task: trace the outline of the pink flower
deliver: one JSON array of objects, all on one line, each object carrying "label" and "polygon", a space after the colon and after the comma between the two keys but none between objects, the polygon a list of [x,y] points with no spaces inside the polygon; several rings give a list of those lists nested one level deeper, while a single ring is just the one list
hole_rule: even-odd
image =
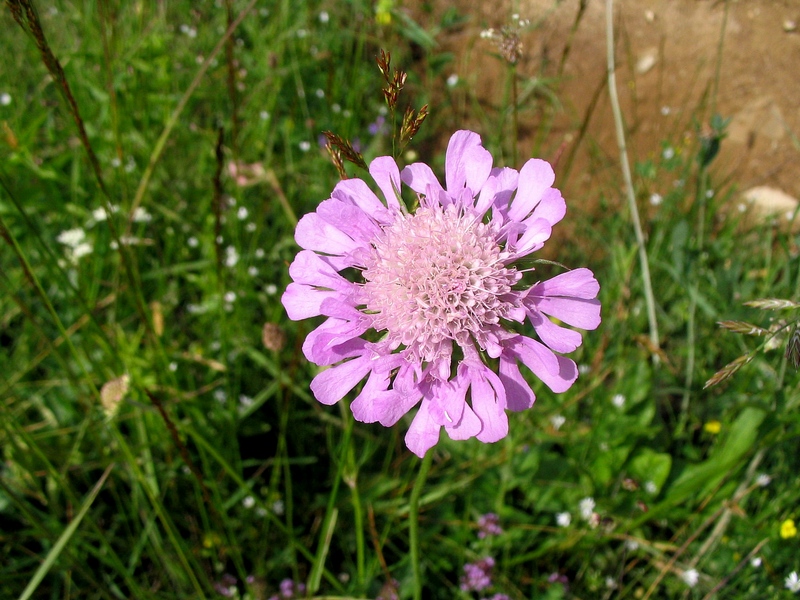
[{"label": "pink flower", "polygon": [[[525,282],[534,269],[521,267],[520,261],[541,248],[566,210],[564,199],[553,186],[554,172],[547,162],[532,158],[519,170],[492,167],[492,158],[476,133],[460,130],[451,137],[446,154],[446,184],[443,188],[428,165],[411,164],[400,172],[392,157],[375,158],[368,169],[385,199],[385,205],[360,178],[338,182],[330,198],[300,220],[294,237],[302,249],[290,267],[291,283],[281,299],[291,319],[298,320],[322,315],[328,318],[306,338],[302,351],[312,363],[332,367],[315,376],[310,387],[321,404],[334,405],[366,378],[366,383],[350,407],[357,420],[392,426],[419,403],[405,439],[408,448],[421,457],[437,442],[442,428],[455,440],[499,441],[509,432],[506,410],[518,411],[532,407],[536,396],[518,368],[520,361],[554,392],[565,392],[578,377],[575,362],[556,353],[572,352],[582,343],[581,333],[554,323],[550,317],[577,328],[594,329],[600,324],[599,286],[591,271],[582,267],[541,282]],[[419,207],[411,214],[399,197],[403,183],[417,194]],[[515,332],[527,317],[539,339]],[[362,275],[358,282],[349,281],[339,272],[353,268]]]}]

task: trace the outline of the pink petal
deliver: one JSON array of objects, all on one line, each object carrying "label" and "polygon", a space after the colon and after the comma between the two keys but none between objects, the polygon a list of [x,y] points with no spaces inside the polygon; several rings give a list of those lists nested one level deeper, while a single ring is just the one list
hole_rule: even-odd
[{"label": "pink petal", "polygon": [[594,277],[592,271],[586,268],[578,268],[558,275],[548,280],[536,284],[531,290],[530,296],[560,296],[573,297],[585,299],[595,299],[599,291],[599,285],[597,281]]},{"label": "pink petal", "polygon": [[465,405],[466,386],[458,387],[454,382],[446,381],[440,381],[433,384],[430,395],[425,395],[431,398],[429,409],[431,416],[439,425],[446,426],[453,426],[461,421]]},{"label": "pink petal", "polygon": [[290,283],[281,298],[281,301],[290,319],[295,321],[322,315],[321,306],[324,301],[330,298],[341,298],[341,293],[337,291],[324,291],[308,285],[295,283]]},{"label": "pink petal", "polygon": [[523,378],[514,356],[509,357],[504,355],[500,357],[498,375],[506,391],[507,409],[514,411],[520,411],[528,409],[532,407],[536,398],[534,393],[527,381]]},{"label": "pink petal", "polygon": [[368,245],[374,237],[380,233],[380,229],[376,221],[363,211],[360,207],[334,199],[329,199],[320,203],[316,211],[321,218],[335,227],[363,246]]},{"label": "pink petal", "polygon": [[499,211],[504,212],[508,207],[509,202],[517,186],[518,174],[516,170],[509,168],[496,168],[491,170],[490,174],[488,178],[481,188],[478,201],[476,205],[476,210],[481,216],[491,206],[496,207]]},{"label": "pink petal", "polygon": [[374,159],[369,166],[369,172],[381,190],[387,202],[388,206],[400,209],[400,200],[401,184],[400,172],[394,159],[389,156],[384,156]]},{"label": "pink petal", "polygon": [[487,443],[495,442],[505,437],[508,433],[508,420],[505,411],[506,400],[505,391],[500,380],[495,373],[484,367],[470,369],[471,376],[471,396],[473,409],[482,423],[482,431],[476,436],[479,441]]},{"label": "pink petal", "polygon": [[[574,375],[568,365],[562,365],[561,361],[562,357],[558,357],[547,347],[535,340],[523,336],[519,336],[507,343],[507,348],[516,353],[522,362],[542,381],[554,392],[559,393],[568,390],[577,377],[576,369]],[[562,368],[567,368],[563,374]]]},{"label": "pink petal", "polygon": [[529,159],[519,172],[518,188],[517,193],[511,204],[508,214],[509,219],[520,221],[527,217],[540,201],[545,190],[551,187],[555,180],[555,175],[550,164],[540,159]]},{"label": "pink petal", "polygon": [[334,404],[340,400],[356,386],[366,375],[371,369],[371,362],[369,357],[365,355],[326,369],[319,374],[310,382],[310,387],[317,400],[323,404],[330,405]]},{"label": "pink petal", "polygon": [[548,296],[536,301],[534,307],[538,310],[554,317],[572,326],[588,330],[592,330],[598,327],[601,321],[600,311],[601,307],[599,300],[585,300],[577,298],[552,297]]},{"label": "pink petal", "polygon": [[559,190],[552,188],[548,188],[543,192],[541,200],[532,213],[532,217],[544,219],[549,222],[551,226],[554,225],[563,219],[566,213],[566,203]]},{"label": "pink petal", "polygon": [[565,353],[571,352],[581,345],[582,341],[582,337],[580,333],[573,330],[564,328],[557,325],[537,311],[530,312],[530,320],[542,342],[556,352]]},{"label": "pink petal", "polygon": [[376,221],[380,223],[387,223],[392,221],[392,214],[372,191],[362,179],[348,179],[339,182],[334,189],[332,197],[352,204],[359,207]]},{"label": "pink petal", "polygon": [[359,337],[367,328],[363,323],[330,318],[309,334],[304,341],[302,348],[304,355],[309,361],[320,366],[325,366],[333,364],[345,359],[365,353],[366,342]]},{"label": "pink petal", "polygon": [[289,274],[296,283],[316,286],[322,288],[339,291],[343,294],[350,294],[356,285],[344,279],[330,264],[315,253],[309,250],[301,250],[296,256],[289,268]]},{"label": "pink petal", "polygon": [[298,223],[295,233],[295,239],[302,248],[334,255],[343,255],[353,251],[360,246],[351,238],[340,230],[324,220],[317,213],[310,213],[303,216]]},{"label": "pink petal", "polygon": [[533,252],[541,248],[550,237],[552,232],[552,227],[550,223],[544,219],[534,218],[525,220],[526,229],[522,236],[516,242],[514,246],[514,251],[517,255],[522,256]]},{"label": "pink petal", "polygon": [[438,442],[441,427],[434,421],[430,414],[429,409],[430,400],[423,398],[421,405],[410,426],[405,437],[405,441],[408,448],[415,454],[421,458],[425,456],[426,452]]},{"label": "pink petal", "polygon": [[481,421],[469,405],[465,404],[463,413],[459,422],[454,426],[445,426],[445,430],[451,439],[456,440],[465,440],[477,436],[481,431],[483,426]]},{"label": "pink petal", "polygon": [[[446,152],[445,167],[446,188],[449,193],[454,194],[464,187],[469,177],[468,171],[473,166],[469,163],[471,158],[470,151],[481,146],[481,137],[476,133],[465,130],[461,130],[454,133],[450,138]],[[489,171],[491,168],[491,156],[490,157]],[[476,191],[480,188],[472,188]],[[488,176],[488,170],[485,175]]]},{"label": "pink petal", "polygon": [[415,163],[405,167],[401,173],[401,180],[413,190],[420,194],[432,194],[431,189],[433,193],[435,195],[444,190],[429,166],[423,163]]}]

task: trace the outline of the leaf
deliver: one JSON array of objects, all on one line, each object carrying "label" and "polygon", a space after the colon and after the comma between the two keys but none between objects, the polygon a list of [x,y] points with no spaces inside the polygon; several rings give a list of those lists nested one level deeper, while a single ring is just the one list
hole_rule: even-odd
[{"label": "leaf", "polygon": [[660,491],[662,489],[670,473],[672,465],[672,458],[670,454],[656,452],[650,448],[643,448],[631,461],[629,469],[630,474],[640,481],[652,481]]},{"label": "leaf", "polygon": [[115,464],[111,464],[106,469],[101,477],[86,498],[79,511],[63,532],[42,563],[20,596],[18,600],[28,600],[36,590],[41,582],[49,571],[58,557],[77,529],[100,491]]}]

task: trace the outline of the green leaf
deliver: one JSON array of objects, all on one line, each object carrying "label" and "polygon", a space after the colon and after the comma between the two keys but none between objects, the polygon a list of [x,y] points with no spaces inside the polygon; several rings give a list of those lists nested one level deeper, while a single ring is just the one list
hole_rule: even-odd
[{"label": "green leaf", "polygon": [[643,448],[631,461],[629,471],[632,476],[642,482],[652,481],[660,491],[666,482],[672,467],[672,458],[670,454],[666,453],[659,453],[649,448]]}]

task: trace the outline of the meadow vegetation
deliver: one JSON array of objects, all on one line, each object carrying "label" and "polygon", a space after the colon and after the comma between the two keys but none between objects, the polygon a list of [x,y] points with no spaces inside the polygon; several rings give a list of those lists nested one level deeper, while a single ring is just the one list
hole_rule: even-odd
[{"label": "meadow vegetation", "polygon": [[[391,0],[326,2],[203,0],[192,2],[35,2],[7,0],[0,11],[0,445],[0,598],[411,598],[420,577],[424,598],[793,598],[792,572],[800,570],[797,529],[800,476],[800,396],[791,336],[800,288],[797,239],[788,228],[742,222],[740,212],[717,210],[735,196],[737,181],[713,162],[726,125],[710,101],[693,108],[675,139],[665,139],[657,156],[632,157],[635,198],[641,207],[659,331],[658,346],[652,344],[636,239],[622,191],[614,196],[587,186],[583,198],[567,197],[568,234],[555,232],[547,258],[569,266],[588,266],[601,284],[602,323],[573,355],[581,375],[569,391],[556,395],[531,377],[538,399],[533,409],[510,416],[510,434],[498,443],[453,442],[443,433],[418,494],[419,570],[411,564],[409,514],[421,461],[402,444],[408,420],[391,428],[355,422],[345,400],[330,408],[315,401],[308,384],[318,369],[304,359],[300,345],[315,323],[289,321],[280,300],[297,247],[293,237],[296,220],[327,198],[340,177],[326,148],[325,130],[350,141],[366,160],[396,152],[399,163],[426,160],[441,176],[444,144],[455,129],[476,129],[497,161],[516,168],[532,155],[554,160],[560,144],[547,136],[548,115],[569,102],[550,79],[547,92],[525,94],[527,75],[516,70],[502,104],[481,107],[465,82],[451,76],[454,57],[437,49],[438,32],[470,23],[470,15],[448,11],[435,28],[422,28]],[[376,61],[382,48],[409,75],[395,115],[387,111]],[[407,104],[417,112],[427,103],[430,115],[402,153],[391,141]],[[517,121],[541,117],[534,147],[515,143]],[[721,368],[744,355],[728,379],[703,387]],[[496,52],[498,68],[508,68],[507,58],[485,39],[484,52]],[[368,179],[368,173],[345,161],[346,174]],[[541,264],[542,279],[560,272],[556,265]],[[764,297],[787,302],[745,306]]]}]

